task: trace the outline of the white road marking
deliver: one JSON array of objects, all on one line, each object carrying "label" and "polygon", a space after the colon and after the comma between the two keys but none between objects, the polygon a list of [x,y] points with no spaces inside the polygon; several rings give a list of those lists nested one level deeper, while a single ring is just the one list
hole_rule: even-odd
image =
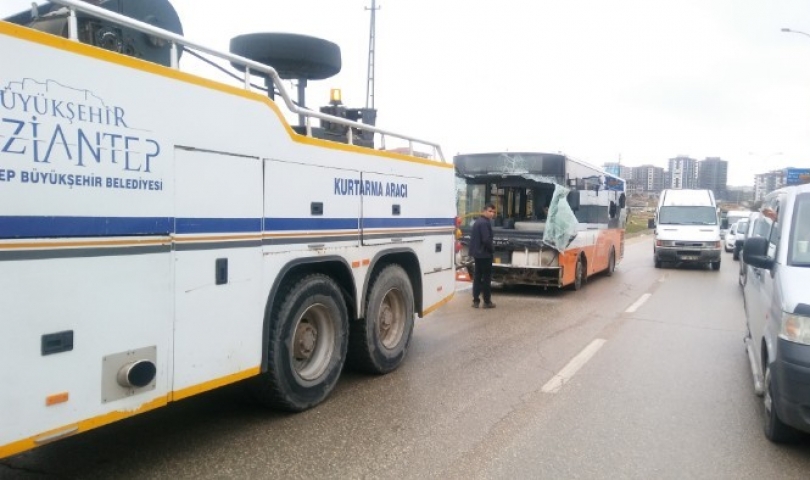
[{"label": "white road marking", "polygon": [[639,308],[650,298],[652,294],[650,293],[645,293],[633,304],[626,310],[625,309],[625,313],[633,313]]},{"label": "white road marking", "polygon": [[561,370],[550,379],[540,390],[544,393],[557,393],[565,383],[567,383],[582,366],[595,355],[598,350],[606,343],[606,339],[595,339],[576,356]]}]

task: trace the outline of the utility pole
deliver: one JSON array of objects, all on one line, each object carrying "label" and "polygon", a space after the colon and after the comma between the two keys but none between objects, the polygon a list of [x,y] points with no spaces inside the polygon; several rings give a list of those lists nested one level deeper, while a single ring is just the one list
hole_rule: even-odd
[{"label": "utility pole", "polygon": [[371,11],[368,60],[367,83],[366,109],[374,109],[374,83],[375,61],[375,45],[376,11],[380,9],[376,4],[376,0],[372,0],[372,6],[364,8]]}]

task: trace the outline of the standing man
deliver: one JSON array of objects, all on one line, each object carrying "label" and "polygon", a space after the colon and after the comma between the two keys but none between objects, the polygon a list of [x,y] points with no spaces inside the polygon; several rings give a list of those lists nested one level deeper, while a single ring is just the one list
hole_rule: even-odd
[{"label": "standing man", "polygon": [[491,300],[491,279],[493,256],[493,232],[491,222],[496,212],[494,204],[489,203],[485,208],[484,213],[473,223],[469,248],[469,253],[474,259],[475,266],[472,293],[473,291],[473,308],[479,308],[481,294],[483,294],[484,308],[494,308],[495,304]]}]

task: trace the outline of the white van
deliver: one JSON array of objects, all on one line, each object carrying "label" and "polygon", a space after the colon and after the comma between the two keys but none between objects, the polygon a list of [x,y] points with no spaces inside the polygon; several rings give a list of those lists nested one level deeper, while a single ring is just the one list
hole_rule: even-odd
[{"label": "white van", "polygon": [[731,210],[726,213],[724,218],[721,214],[720,225],[720,233],[721,239],[725,238],[726,234],[732,225],[738,221],[743,219],[747,219],[752,212],[748,210]]},{"label": "white van", "polygon": [[717,208],[713,192],[706,189],[666,189],[661,192],[655,218],[654,264],[656,268],[661,268],[664,262],[676,264],[691,263],[708,264],[715,270],[720,270],[721,254],[723,248],[720,236],[720,228]]},{"label": "white van", "polygon": [[767,195],[763,201],[761,213],[754,222],[753,229],[743,245],[743,258],[747,267],[747,279],[743,291],[748,332],[745,339],[754,380],[755,392],[763,396],[765,436],[775,442],[789,442],[801,439],[804,433],[810,433],[810,287],[810,184],[779,189]]}]

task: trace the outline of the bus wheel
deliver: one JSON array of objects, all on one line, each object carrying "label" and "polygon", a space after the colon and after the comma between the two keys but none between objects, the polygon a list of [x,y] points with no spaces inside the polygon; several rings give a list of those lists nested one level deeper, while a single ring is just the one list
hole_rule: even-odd
[{"label": "bus wheel", "polygon": [[609,255],[608,265],[606,273],[607,276],[612,276],[615,270],[615,251],[613,247],[612,246]]},{"label": "bus wheel", "polygon": [[580,255],[577,260],[575,268],[575,276],[574,283],[570,285],[573,290],[579,290],[582,288],[585,278],[585,265]]},{"label": "bus wheel", "polygon": [[380,271],[373,280],[366,304],[365,318],[352,322],[350,335],[349,362],[355,369],[369,373],[382,374],[395,370],[404,360],[412,334],[414,323],[414,295],[410,280],[403,268],[398,265],[389,265]]},{"label": "bus wheel", "polygon": [[287,284],[270,316],[270,329],[268,345],[268,369],[250,385],[255,397],[262,403],[271,407],[294,412],[303,411],[316,405],[326,399],[336,383],[346,358],[348,339],[348,318],[347,309],[339,287],[334,280],[324,274],[311,274]]}]

